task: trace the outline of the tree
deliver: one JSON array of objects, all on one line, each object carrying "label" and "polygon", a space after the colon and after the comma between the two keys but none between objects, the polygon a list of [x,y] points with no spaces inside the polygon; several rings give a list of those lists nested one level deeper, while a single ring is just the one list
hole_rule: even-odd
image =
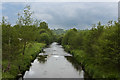
[{"label": "tree", "polygon": [[[20,27],[20,37],[22,40],[24,46],[23,47],[23,54],[24,56],[24,52],[26,47],[27,42],[28,42],[35,39],[35,34],[34,36],[35,32],[35,27],[34,26],[30,26],[32,23],[33,18],[30,16],[32,16],[32,12],[30,10],[30,5],[26,5],[26,8],[25,6],[24,11],[22,15],[24,16],[20,16],[19,12],[18,15],[18,23]],[[31,35],[34,35],[32,38]]]},{"label": "tree", "polygon": [[47,33],[47,30],[45,29],[40,29],[39,33],[40,31],[40,34],[45,33]]},{"label": "tree", "polygon": [[27,25],[28,26],[32,24],[33,20],[32,16],[33,12],[31,12],[30,8],[31,10],[30,5],[26,5],[22,14],[18,13],[18,18],[16,23],[20,26],[23,25]]},{"label": "tree", "polygon": [[24,11],[23,15],[24,13],[23,20],[23,24],[29,26],[32,22],[32,20],[31,16],[33,12],[30,11],[30,5],[26,5],[25,9],[24,7]]},{"label": "tree", "polygon": [[[24,46],[23,47],[23,56],[24,54],[24,53],[27,43],[31,41],[35,41],[36,37],[36,31],[37,31],[35,27],[36,26],[22,26],[20,29],[20,37],[22,40]],[[33,35],[32,37],[30,36]]]},{"label": "tree", "polygon": [[19,24],[20,28],[23,24],[23,18],[20,14],[19,12],[18,14],[18,18],[16,23],[17,23],[18,26]]},{"label": "tree", "polygon": [[109,21],[108,22],[108,26],[112,26],[112,22],[114,21],[111,20]]},{"label": "tree", "polygon": [[38,20],[36,18],[33,24],[34,25],[37,27],[39,27],[39,25],[41,21],[42,20]]},{"label": "tree", "polygon": [[41,22],[40,25],[40,29],[48,29],[48,24],[45,22]]},{"label": "tree", "polygon": [[7,21],[3,15],[2,20],[2,25],[7,25],[8,22]]},{"label": "tree", "polygon": [[71,40],[73,40],[73,38],[75,38],[77,30],[73,28],[73,29],[68,30],[66,34],[64,36],[62,42],[63,45],[68,45],[73,43],[71,42],[75,43]]},{"label": "tree", "polygon": [[48,44],[50,43],[50,38],[48,34],[46,33],[42,33],[41,35],[40,33],[39,42],[42,42]]}]

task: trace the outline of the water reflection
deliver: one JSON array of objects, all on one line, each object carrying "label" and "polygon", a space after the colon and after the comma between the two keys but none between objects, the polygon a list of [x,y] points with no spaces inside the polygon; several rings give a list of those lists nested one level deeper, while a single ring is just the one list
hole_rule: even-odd
[{"label": "water reflection", "polygon": [[[79,74],[84,74],[84,78],[89,78],[90,78],[86,72],[85,74],[83,70],[82,69],[81,64],[80,64],[71,56],[65,56],[65,57],[72,65],[78,72],[79,70]],[[87,79],[85,79],[85,80],[86,80]]]},{"label": "water reflection", "polygon": [[47,55],[39,55],[37,58],[40,63],[45,63],[47,60]]},{"label": "water reflection", "polygon": [[76,63],[76,60],[71,56],[65,56],[65,57],[72,65],[77,71],[81,72],[82,68],[80,65],[80,63],[79,65],[77,61]]}]

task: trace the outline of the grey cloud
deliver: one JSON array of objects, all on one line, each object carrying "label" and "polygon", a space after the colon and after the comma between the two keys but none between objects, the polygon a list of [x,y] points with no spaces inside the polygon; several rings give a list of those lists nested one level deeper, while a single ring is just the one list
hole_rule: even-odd
[{"label": "grey cloud", "polygon": [[[3,11],[4,14],[7,14],[4,16],[8,16],[13,21],[15,17],[13,16],[18,15],[15,13],[22,10],[19,9],[22,9],[26,4],[30,4],[31,6],[31,10],[34,11],[33,17],[34,17],[41,20],[46,21],[49,25],[50,28],[62,28],[69,29],[75,27],[81,29],[91,28],[89,27],[93,24],[95,24],[99,21],[100,21],[104,24],[105,24],[110,20],[117,20],[118,16],[118,3],[112,2],[102,2],[104,3],[98,2],[99,3],[95,2],[47,2],[49,3],[40,2],[38,3],[33,2],[29,3],[8,3],[12,5],[6,6],[10,9],[12,9],[12,14],[10,10]],[[8,9],[7,7],[6,9]]]},{"label": "grey cloud", "polygon": [[117,12],[118,14],[117,9],[118,11],[117,7],[117,3],[93,3],[95,2],[89,3],[82,3],[84,2],[75,3],[71,2],[73,3],[35,3],[31,4],[32,8],[32,10],[35,10],[35,14],[33,15],[38,15],[34,17],[41,19],[45,19],[52,28],[54,28],[55,25],[59,26],[59,27],[68,29],[74,26],[75,27],[82,29],[87,28],[89,27],[83,27],[85,26],[89,26],[93,24],[95,24],[99,21],[100,21],[104,24],[108,22],[106,21],[113,20],[117,20]]}]

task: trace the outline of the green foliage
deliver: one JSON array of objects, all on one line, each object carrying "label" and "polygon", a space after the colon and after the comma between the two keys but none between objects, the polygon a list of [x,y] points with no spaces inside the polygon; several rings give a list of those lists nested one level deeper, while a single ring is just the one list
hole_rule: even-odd
[{"label": "green foliage", "polygon": [[53,42],[54,35],[52,31],[48,28],[48,24],[45,22],[41,22],[39,27],[36,29],[38,29],[36,41],[41,42],[48,44],[51,44],[49,43]]},{"label": "green foliage", "polygon": [[2,18],[2,24],[4,25],[8,24],[8,23],[4,16]]},{"label": "green foliage", "polygon": [[[25,42],[34,41],[36,39],[36,35],[37,31],[36,33],[36,27],[34,26],[21,26],[19,32],[20,30],[20,37],[24,43]],[[32,37],[30,36],[33,35]]]},{"label": "green foliage", "polygon": [[45,29],[40,29],[39,33],[40,31],[40,34],[45,33],[47,33],[47,30]]},{"label": "green foliage", "polygon": [[[10,24],[9,25],[7,21],[3,16],[2,23],[2,55],[2,68],[3,78],[17,78],[15,77],[19,74],[17,73],[22,73],[27,70],[29,65],[30,66],[31,61],[34,60],[37,54],[45,45],[46,43],[47,45],[50,44],[53,40],[53,36],[54,38],[52,31],[48,28],[48,24],[45,22],[41,22],[40,24],[40,20],[36,20],[34,23],[32,16],[32,12],[30,11],[30,7],[29,5],[25,7],[24,10],[23,14],[19,14],[18,12],[18,20],[16,25],[12,26]],[[39,27],[38,25],[39,23]]]},{"label": "green foliage", "polygon": [[[15,56],[12,56],[20,52],[19,50],[21,47],[19,38],[19,34],[18,34],[16,29],[15,28],[10,26],[11,25],[2,25],[2,47],[3,55],[2,53],[4,59],[5,58],[11,58]],[[8,57],[8,55],[9,55],[9,56]]]},{"label": "green foliage", "polygon": [[48,29],[48,24],[45,22],[41,22],[40,25],[40,29]]},{"label": "green foliage", "polygon": [[73,38],[76,36],[76,32],[78,32],[73,29],[69,29],[71,30],[67,31],[63,38],[62,43],[64,45],[68,45],[72,44],[73,40],[72,42]]},{"label": "green foliage", "polygon": [[[2,77],[5,78],[16,78],[16,76],[20,73],[21,73],[27,69],[28,67],[29,69],[28,65],[29,66],[32,60],[34,60],[37,54],[38,53],[39,53],[42,48],[45,47],[45,44],[41,43],[32,43],[28,44],[25,51],[25,55],[22,55],[22,53],[18,55],[14,58],[15,59],[11,61],[10,64],[10,69],[7,71],[5,71],[7,68],[9,61],[9,60],[4,58],[2,62],[3,70],[4,71],[6,72],[3,72]],[[20,65],[20,70],[19,68]]]},{"label": "green foliage", "polygon": [[31,17],[33,12],[30,11],[30,5],[26,5],[24,9],[23,14],[18,13],[18,18],[17,23],[19,26],[26,25],[28,26],[32,24],[33,18]]},{"label": "green foliage", "polygon": [[39,42],[42,42],[48,44],[51,42],[49,41],[50,39],[49,35],[46,33],[42,33],[41,35],[40,33]]},{"label": "green foliage", "polygon": [[63,38],[64,34],[59,35],[55,36],[55,40],[60,44],[63,44],[61,43]]},{"label": "green foliage", "polygon": [[112,21],[109,21],[108,24],[108,26],[101,25],[101,24],[99,21],[97,27],[94,26],[92,29],[88,30],[82,30],[78,31],[75,29],[71,29],[67,31],[65,35],[64,35],[62,40],[62,44],[65,48],[65,50],[73,54],[76,60],[83,65],[84,65],[86,71],[94,78],[120,78],[120,59],[120,34],[119,36],[120,30],[120,23],[119,25],[116,21],[115,24],[112,24]]}]

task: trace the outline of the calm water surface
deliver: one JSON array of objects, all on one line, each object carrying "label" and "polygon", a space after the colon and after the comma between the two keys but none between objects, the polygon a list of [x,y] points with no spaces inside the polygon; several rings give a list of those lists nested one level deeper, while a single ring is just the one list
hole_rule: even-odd
[{"label": "calm water surface", "polygon": [[55,42],[53,43],[48,47],[50,48],[45,48],[44,51],[44,53],[39,53],[39,56],[35,59],[33,63],[31,63],[32,65],[29,70],[30,71],[26,71],[24,76],[22,77],[25,78],[84,78],[84,72],[81,67],[81,66],[77,64],[75,60],[73,59],[72,55],[71,55],[64,51],[64,50],[61,45],[59,45]]}]

